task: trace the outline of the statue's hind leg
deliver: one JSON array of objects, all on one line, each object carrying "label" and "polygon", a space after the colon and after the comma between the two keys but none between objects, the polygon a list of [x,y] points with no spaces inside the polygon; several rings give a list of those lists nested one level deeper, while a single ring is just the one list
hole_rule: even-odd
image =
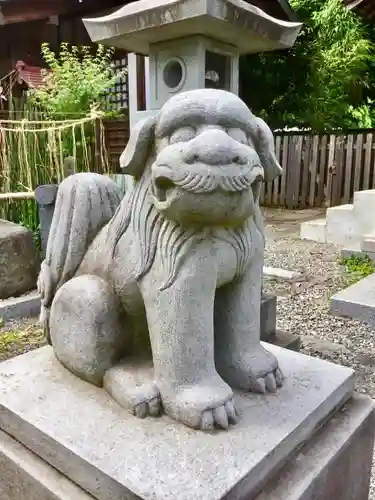
[{"label": "statue's hind leg", "polygon": [[[58,290],[52,305],[50,317],[50,328],[52,344],[58,359],[70,371],[86,381],[104,388],[118,404],[132,414],[142,418],[148,416],[157,416],[162,412],[159,392],[154,383],[152,363],[133,364],[132,358],[120,361],[129,351],[132,341],[131,335],[132,331],[125,314],[120,313],[122,309],[110,286],[101,278],[91,275],[83,275],[69,281]],[[141,374],[143,378],[142,383],[138,380]]]},{"label": "statue's hind leg", "polygon": [[118,302],[109,285],[101,278],[91,275],[84,275],[72,279],[62,286],[57,292],[52,304],[50,316],[50,331],[53,348],[58,359],[66,368],[82,379],[93,384],[101,386],[105,372],[124,356],[129,338],[129,331],[124,323]]}]

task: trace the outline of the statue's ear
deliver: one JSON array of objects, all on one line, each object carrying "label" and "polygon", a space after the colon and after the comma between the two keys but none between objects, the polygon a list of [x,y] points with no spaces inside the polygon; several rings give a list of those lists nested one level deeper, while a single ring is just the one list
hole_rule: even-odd
[{"label": "statue's ear", "polygon": [[264,169],[265,182],[273,181],[275,178],[282,174],[282,169],[277,159],[275,154],[274,137],[272,132],[266,123],[260,118],[256,116],[255,121],[254,134],[255,146],[262,165]]},{"label": "statue's ear", "polygon": [[139,121],[134,126],[126,147],[120,157],[120,166],[124,171],[125,174],[131,175],[137,178],[141,177],[152,147],[154,139],[154,130],[156,121],[156,117],[150,117]]}]

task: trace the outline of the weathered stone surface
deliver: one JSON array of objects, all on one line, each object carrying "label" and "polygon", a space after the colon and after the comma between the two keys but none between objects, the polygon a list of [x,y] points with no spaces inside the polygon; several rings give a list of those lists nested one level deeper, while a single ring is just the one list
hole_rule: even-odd
[{"label": "weathered stone surface", "polygon": [[6,434],[0,431],[0,496],[1,500],[93,500],[92,496],[85,492],[56,470],[29,450],[23,445]]},{"label": "weathered stone surface", "polygon": [[[304,446],[296,456],[291,458],[282,470],[264,486],[261,494],[257,496],[255,500],[331,500],[335,498],[342,500],[368,500],[373,450],[375,423],[373,402],[369,397],[355,396]],[[245,499],[251,500],[252,496]]]},{"label": "weathered stone surface", "polygon": [[235,394],[239,417],[238,424],[226,432],[206,433],[196,432],[165,416],[158,419],[138,419],[125,412],[101,389],[82,381],[63,368],[54,356],[52,348],[45,347],[0,364],[0,428],[15,438],[98,500],[148,499],[161,500],[214,500],[253,499],[263,486],[304,442],[308,441],[325,420],[351,396],[354,388],[353,370],[272,346],[267,347],[278,358],[286,378],[285,384],[278,394],[258,395],[239,392]]},{"label": "weathered stone surface", "polygon": [[16,297],[35,288],[39,269],[39,256],[38,251],[34,242],[33,234],[28,229],[4,220],[0,220],[0,298]]},{"label": "weathered stone surface", "polygon": [[[170,99],[156,115],[136,124],[120,162],[124,172],[139,180],[123,199],[121,189],[108,178],[94,174],[75,174],[64,180],[59,187],[46,253],[38,283],[42,301],[42,316],[57,357],[64,366],[84,380],[103,387],[126,409],[139,417],[152,416],[161,411],[193,428],[211,430],[215,427],[227,428],[236,421],[232,389],[262,393],[275,392],[282,386],[283,376],[274,355],[260,344],[261,324],[261,280],[264,256],[264,227],[259,202],[261,181],[270,181],[282,173],[276,157],[272,132],[262,119],[256,117],[236,95],[222,90],[204,89],[179,93]],[[129,371],[118,362],[140,354],[136,347],[150,350],[151,343],[154,377],[140,389]]]}]

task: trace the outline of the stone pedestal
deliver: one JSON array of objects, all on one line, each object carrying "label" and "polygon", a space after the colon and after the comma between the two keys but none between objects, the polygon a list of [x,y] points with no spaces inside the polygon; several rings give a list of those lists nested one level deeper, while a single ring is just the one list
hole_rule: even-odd
[{"label": "stone pedestal", "polygon": [[367,500],[374,435],[374,409],[370,399],[353,395],[354,377],[352,370],[287,350],[266,345],[278,357],[286,378],[286,385],[276,394],[265,395],[236,394],[236,402],[239,412],[239,423],[228,430],[209,434],[192,430],[166,417],[140,420],[124,412],[102,389],[96,388],[74,377],[57,362],[49,346],[2,363],[0,368],[0,496],[2,500],[26,499],[57,500],[122,500],[126,499],[221,500],[330,500],[334,497],[343,500]]}]

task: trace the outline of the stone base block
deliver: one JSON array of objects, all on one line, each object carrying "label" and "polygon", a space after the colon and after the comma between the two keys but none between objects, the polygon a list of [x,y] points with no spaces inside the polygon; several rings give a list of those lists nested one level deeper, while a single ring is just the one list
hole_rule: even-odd
[{"label": "stone base block", "polygon": [[[368,500],[375,424],[373,405],[370,399],[362,396],[355,396],[324,426],[293,456],[289,459],[281,470],[264,485],[261,492],[254,500],[331,500],[335,498],[342,500]],[[77,486],[56,470],[9,436],[0,431],[0,500],[96,500],[92,496]],[[241,497],[241,499],[252,500],[253,496]]]},{"label": "stone base block", "polygon": [[[239,422],[227,431],[208,433],[194,431],[166,417],[141,420],[125,412],[102,390],[79,380],[62,367],[55,358],[51,347],[45,347],[4,362],[0,364],[0,429],[16,440],[97,500],[151,499],[156,500],[255,500],[278,476],[280,470],[292,463],[297,453],[304,457],[302,446],[319,445],[320,435],[317,431],[328,425],[337,425],[349,412],[339,410],[352,398],[354,387],[354,375],[352,370],[271,345],[263,344],[278,357],[286,378],[285,386],[276,394],[260,395],[237,393],[235,397],[239,415]],[[368,425],[366,442],[361,443],[365,456],[369,457],[373,436]],[[298,489],[284,499],[309,499],[332,500],[327,496],[306,497],[297,495]],[[0,469],[0,483],[7,484],[7,473]],[[372,418],[372,404],[366,403],[367,418]],[[341,481],[357,481],[357,477],[344,476]],[[344,500],[364,500],[364,497],[343,497]],[[313,452],[310,464],[313,468],[317,462]],[[370,466],[362,462],[365,476]],[[327,460],[326,473],[334,462]],[[46,496],[47,500],[65,498]],[[14,477],[15,484],[20,480],[17,473]],[[81,498],[72,494],[70,498]]]},{"label": "stone base block", "polygon": [[317,433],[285,466],[263,489],[255,500],[368,500],[371,471],[375,423],[373,402],[369,398],[361,396],[355,396],[324,426]]}]

